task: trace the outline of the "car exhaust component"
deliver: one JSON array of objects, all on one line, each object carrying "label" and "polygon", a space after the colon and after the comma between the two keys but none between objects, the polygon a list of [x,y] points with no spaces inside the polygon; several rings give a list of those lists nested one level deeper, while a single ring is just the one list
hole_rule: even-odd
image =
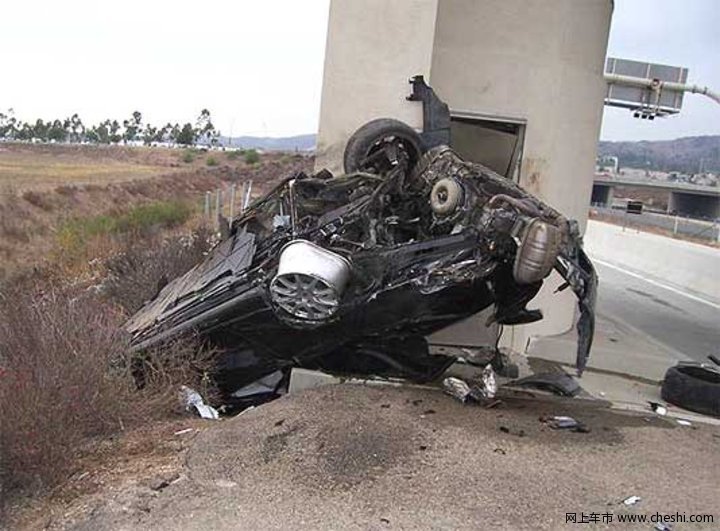
[{"label": "car exhaust component", "polygon": [[560,250],[561,236],[558,228],[536,218],[529,223],[525,230],[514,261],[513,274],[514,280],[520,284],[530,284],[543,280],[553,268]]},{"label": "car exhaust component", "polygon": [[270,294],[274,303],[290,314],[301,319],[316,320],[324,320],[333,316],[339,308],[341,297],[350,275],[350,264],[345,258],[305,240],[294,240],[285,245],[280,254],[277,273],[270,284]]}]

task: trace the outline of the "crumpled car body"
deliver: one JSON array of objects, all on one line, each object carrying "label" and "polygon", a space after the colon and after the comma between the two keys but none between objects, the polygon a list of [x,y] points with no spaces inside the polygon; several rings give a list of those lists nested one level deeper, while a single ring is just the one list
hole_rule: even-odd
[{"label": "crumpled car body", "polygon": [[226,393],[282,368],[303,367],[341,373],[391,375],[419,381],[431,380],[443,372],[454,359],[429,354],[426,336],[492,306],[494,322],[514,326],[543,318],[541,312],[525,308],[554,268],[577,296],[579,306],[577,364],[579,374],[584,369],[592,343],[597,276],[583,249],[577,225],[506,178],[477,163],[463,161],[449,146],[435,146],[413,162],[396,146],[374,150],[375,164],[337,177],[324,170],[314,175],[292,174],[231,222],[230,236],[215,247],[204,261],[166,286],[126,324],[135,349],[140,351],[192,330],[220,351],[217,379]]}]

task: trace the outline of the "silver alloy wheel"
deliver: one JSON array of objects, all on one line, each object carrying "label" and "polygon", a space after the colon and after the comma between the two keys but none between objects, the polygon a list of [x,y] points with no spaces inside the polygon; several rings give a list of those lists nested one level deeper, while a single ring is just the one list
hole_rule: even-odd
[{"label": "silver alloy wheel", "polygon": [[320,278],[301,273],[290,273],[278,276],[271,282],[270,290],[275,303],[289,313],[300,318],[314,320],[320,320],[329,318],[337,311],[339,304],[339,296],[333,287]]}]

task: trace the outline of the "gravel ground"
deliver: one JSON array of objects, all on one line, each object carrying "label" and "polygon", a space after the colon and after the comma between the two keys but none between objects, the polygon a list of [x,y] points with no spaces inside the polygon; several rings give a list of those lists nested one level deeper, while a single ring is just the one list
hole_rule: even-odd
[{"label": "gravel ground", "polygon": [[[711,513],[720,522],[717,500],[718,472],[720,468],[720,428],[712,426],[681,427],[666,418],[621,413],[584,400],[509,398],[491,409],[461,404],[435,390],[343,385],[325,387],[286,397],[213,426],[198,435],[188,453],[182,476],[165,488],[134,487],[118,492],[68,527],[79,529],[392,529],[530,529],[585,528],[582,524],[565,526],[566,513],[628,513]],[[540,418],[549,415],[572,415],[591,429],[586,433],[552,430]],[[643,500],[628,508],[621,501],[633,494]],[[672,529],[697,529],[701,526],[686,524]],[[626,524],[613,524],[608,527],[626,528]],[[652,529],[651,523],[637,528]]]}]

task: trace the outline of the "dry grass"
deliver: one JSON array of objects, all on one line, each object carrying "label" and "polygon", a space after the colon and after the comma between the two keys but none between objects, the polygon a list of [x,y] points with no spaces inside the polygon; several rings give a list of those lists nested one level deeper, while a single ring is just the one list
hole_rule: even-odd
[{"label": "dry grass", "polygon": [[126,249],[105,261],[108,277],[104,283],[104,292],[116,303],[120,305],[130,314],[136,311],[169,281],[183,274],[201,261],[210,248],[213,235],[207,228],[202,226],[192,234],[168,238],[150,247],[144,244],[130,243]]},{"label": "dry grass", "polygon": [[81,454],[78,450],[91,438],[115,433],[129,427],[176,414],[179,410],[177,394],[179,384],[189,385],[211,394],[210,372],[214,353],[201,347],[195,338],[181,338],[140,356],[130,352],[126,335],[120,326],[126,317],[119,309],[87,291],[62,290],[45,285],[3,290],[0,300],[0,424],[3,428],[0,432],[0,479],[7,490],[20,489],[38,491],[62,481],[72,473]]},{"label": "dry grass", "polygon": [[23,487],[35,489],[54,483],[64,475],[73,459],[73,450],[83,438],[119,430],[127,416],[128,398],[132,390],[131,381],[123,364],[128,345],[119,331],[120,316],[91,297],[77,298],[53,291],[43,293],[36,291],[31,293],[4,293],[0,306],[0,422],[3,428],[0,434],[0,447],[3,457],[1,473],[7,487]]},{"label": "dry grass", "polygon": [[137,164],[130,161],[114,160],[110,158],[99,160],[78,154],[70,156],[59,156],[55,153],[42,152],[26,149],[0,152],[0,183],[9,184],[24,190],[46,190],[69,184],[77,185],[86,184],[102,184],[154,177],[168,172],[168,167],[163,165]]}]

